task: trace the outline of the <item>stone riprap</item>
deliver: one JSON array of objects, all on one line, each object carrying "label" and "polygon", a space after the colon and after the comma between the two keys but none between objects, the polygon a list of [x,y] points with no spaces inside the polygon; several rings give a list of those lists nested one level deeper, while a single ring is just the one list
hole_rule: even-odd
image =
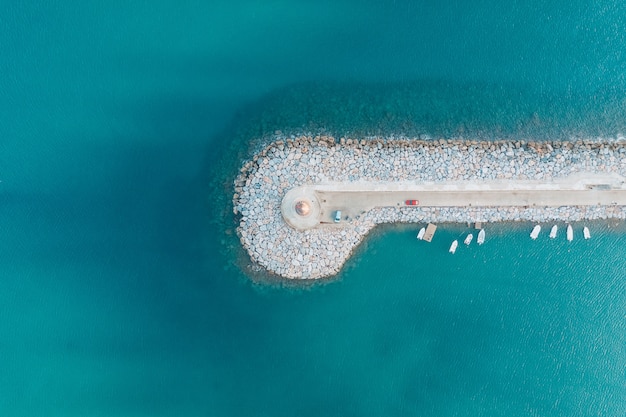
[{"label": "stone riprap", "polygon": [[[238,232],[242,244],[255,262],[273,273],[287,278],[314,279],[336,274],[358,244],[375,225],[384,223],[467,222],[534,221],[575,221],[612,218],[626,219],[626,206],[620,204],[556,207],[429,207],[422,206],[377,207],[337,224],[321,224],[301,231],[286,222],[280,207],[286,194],[298,186],[335,183],[345,184],[363,182],[393,183],[414,182],[470,182],[531,180],[547,182],[585,173],[605,174],[626,177],[626,140],[622,137],[609,140],[575,140],[562,142],[538,141],[497,141],[390,139],[373,138],[358,140],[303,136],[289,139],[279,138],[259,152],[243,166],[235,182],[234,210],[240,217]],[[309,200],[304,208],[306,212],[319,210],[318,202]]]}]

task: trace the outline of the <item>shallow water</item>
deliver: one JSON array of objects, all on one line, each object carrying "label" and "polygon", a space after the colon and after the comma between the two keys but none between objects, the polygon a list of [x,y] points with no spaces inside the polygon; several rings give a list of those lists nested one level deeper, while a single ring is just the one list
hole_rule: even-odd
[{"label": "shallow water", "polygon": [[275,130],[349,135],[426,134],[433,136],[497,137],[614,136],[624,130],[624,5],[599,2],[532,2],[431,5],[412,2],[272,2],[245,1],[186,4],[165,1],[71,5],[58,1],[10,3],[0,14],[0,92],[0,302],[1,414],[14,416],[49,415],[204,415],[227,416],[358,415],[619,415],[626,407],[626,377],[624,224],[590,223],[592,240],[529,240],[529,224],[489,225],[486,244],[447,253],[448,242],[466,230],[464,225],[443,226],[430,246],[415,240],[416,227],[396,226],[375,229],[338,277],[315,285],[293,285],[254,273],[233,232],[230,182],[244,157]]}]

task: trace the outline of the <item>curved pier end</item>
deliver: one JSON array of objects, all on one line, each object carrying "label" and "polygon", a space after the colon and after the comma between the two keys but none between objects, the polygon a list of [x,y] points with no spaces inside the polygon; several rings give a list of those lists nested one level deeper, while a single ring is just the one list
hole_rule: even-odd
[{"label": "curved pier end", "polygon": [[[290,140],[278,140],[261,151],[245,164],[235,182],[234,211],[241,216],[237,231],[241,242],[253,261],[275,274],[286,278],[313,279],[334,275],[339,271],[354,249],[376,224],[395,222],[414,223],[438,222],[561,221],[569,222],[598,219],[626,219],[626,142],[622,136],[615,140],[582,140],[563,142],[492,141],[395,139],[341,140],[325,137],[301,137]],[[342,217],[339,223],[334,223],[334,213],[341,209]]]}]

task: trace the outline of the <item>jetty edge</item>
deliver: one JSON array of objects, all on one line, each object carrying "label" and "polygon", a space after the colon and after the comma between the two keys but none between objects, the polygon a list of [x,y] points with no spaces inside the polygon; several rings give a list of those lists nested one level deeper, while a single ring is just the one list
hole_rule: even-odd
[{"label": "jetty edge", "polygon": [[[485,141],[461,139],[426,140],[401,138],[336,139],[330,136],[301,136],[288,139],[279,138],[262,149],[243,165],[234,183],[233,209],[239,220],[237,231],[240,241],[254,262],[273,274],[292,279],[316,279],[335,275],[368,232],[378,224],[399,222],[412,223],[530,221],[534,222],[606,219],[626,219],[626,141],[622,135],[612,139],[596,139],[561,141]],[[336,224],[333,218],[339,210],[342,219]]]}]

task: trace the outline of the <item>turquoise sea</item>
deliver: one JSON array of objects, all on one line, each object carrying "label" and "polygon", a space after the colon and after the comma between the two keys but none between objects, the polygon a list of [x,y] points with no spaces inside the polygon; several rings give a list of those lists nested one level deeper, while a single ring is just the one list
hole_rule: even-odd
[{"label": "turquoise sea", "polygon": [[416,241],[414,225],[376,228],[337,278],[313,284],[293,284],[257,273],[237,241],[231,204],[232,180],[243,160],[275,131],[351,135],[428,134],[433,137],[532,138],[611,136],[626,132],[626,4],[615,1],[395,1],[317,0],[107,1],[7,0],[0,11],[0,416],[620,416],[626,413],[626,231],[625,222],[589,222],[592,240],[529,240],[530,224],[487,225],[487,243],[447,254],[448,241],[466,231],[466,225],[442,225],[430,246]]}]

